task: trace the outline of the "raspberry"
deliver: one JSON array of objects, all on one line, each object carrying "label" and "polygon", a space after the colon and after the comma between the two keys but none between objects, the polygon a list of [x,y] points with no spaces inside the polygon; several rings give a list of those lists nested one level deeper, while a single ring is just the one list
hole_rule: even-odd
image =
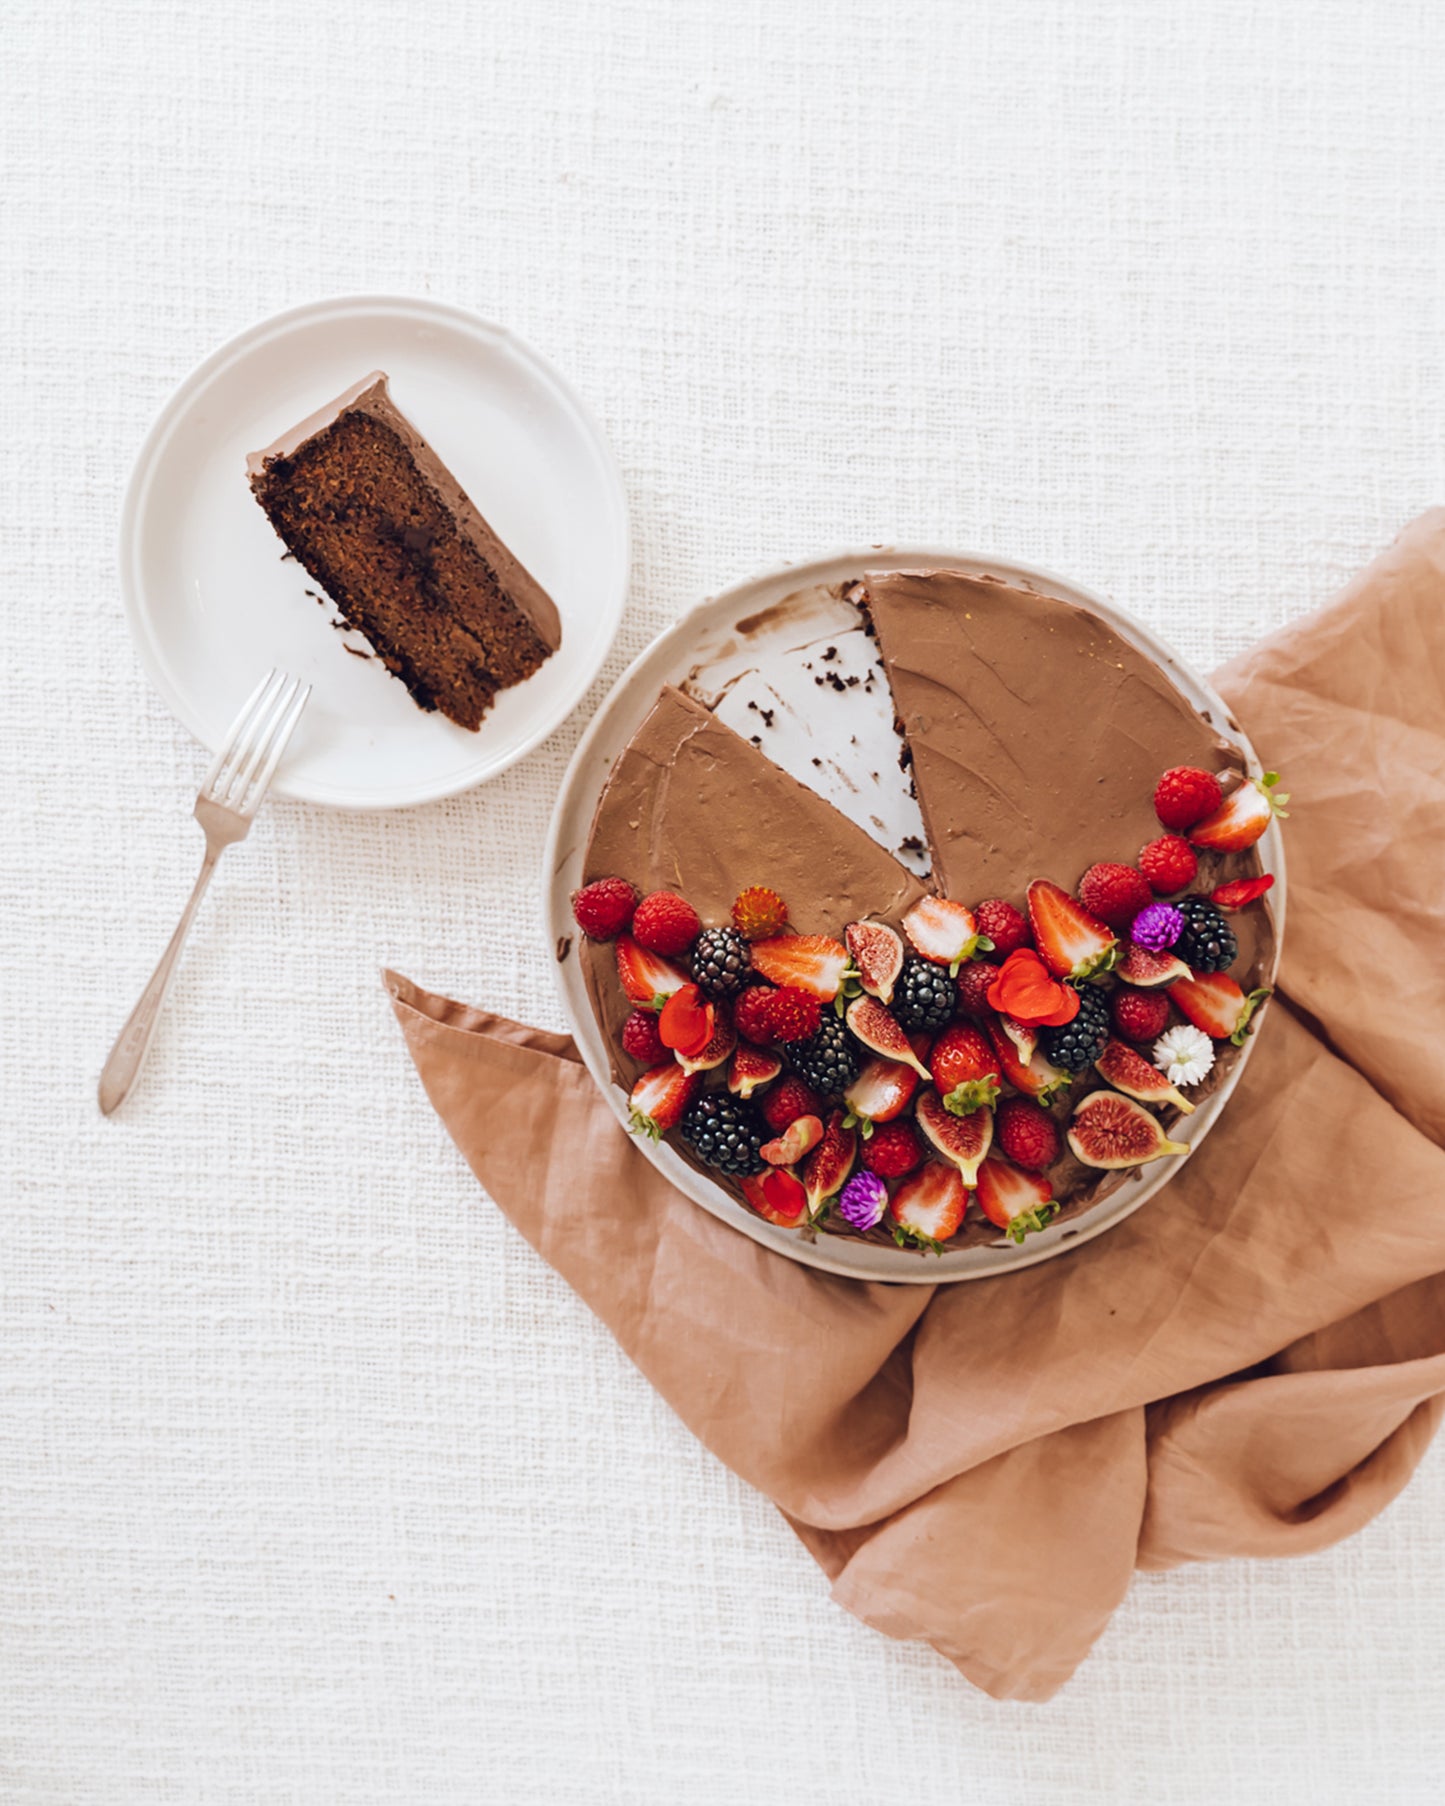
[{"label": "raspberry", "polygon": [[664,890],[652,893],[638,903],[632,924],[632,936],[641,946],[665,956],[673,956],[685,952],[701,932],[702,924],[695,910],[677,893]]},{"label": "raspberry", "polygon": [[1130,1042],[1151,1043],[1163,1032],[1169,1017],[1169,1005],[1166,997],[1161,991],[1146,991],[1120,985],[1111,997],[1111,1016],[1115,1031]]},{"label": "raspberry", "polygon": [[750,941],[770,938],[781,934],[787,921],[787,909],[783,900],[775,891],[763,886],[751,886],[742,891],[732,906],[731,914],[734,925]]},{"label": "raspberry", "polygon": [[761,1099],[761,1108],[765,1121],[775,1134],[782,1134],[792,1122],[805,1115],[824,1116],[824,1105],[816,1092],[801,1079],[793,1075],[789,1075],[769,1089]]},{"label": "raspberry", "polygon": [[980,903],[974,913],[978,932],[993,942],[993,952],[989,957],[999,963],[1017,949],[1030,944],[1029,930],[1025,917],[1015,906],[1005,900],[991,899]]},{"label": "raspberry", "polygon": [[594,881],[573,894],[572,909],[577,924],[590,939],[609,942],[625,929],[633,918],[637,905],[637,891],[623,878],[609,877]]},{"label": "raspberry", "polygon": [[1013,1097],[1002,1101],[995,1112],[994,1141],[1016,1165],[1032,1171],[1043,1171],[1059,1157],[1060,1145],[1058,1129],[1052,1118],[1037,1104],[1025,1098]]},{"label": "raspberry", "polygon": [[1218,780],[1213,774],[1196,768],[1180,767],[1164,772],[1153,795],[1156,814],[1165,827],[1175,830],[1189,829],[1220,807],[1223,793]]},{"label": "raspberry", "polygon": [[665,1046],[660,1037],[657,1014],[649,1010],[637,1009],[630,1014],[623,1026],[621,1040],[624,1051],[633,1059],[646,1066],[651,1067],[670,1058],[671,1050]]},{"label": "raspberry", "polygon": [[862,1144],[861,1162],[864,1168],[883,1178],[899,1178],[912,1171],[922,1159],[922,1149],[916,1132],[908,1121],[900,1120],[876,1125],[872,1136]]},{"label": "raspberry", "polygon": [[734,1005],[734,1025],[739,1035],[758,1046],[770,1045],[774,1037],[769,1011],[771,1000],[776,994],[773,986],[758,984],[747,988],[739,994]]},{"label": "raspberry", "polygon": [[1171,895],[1184,889],[1194,881],[1198,867],[1197,855],[1187,841],[1176,835],[1164,835],[1152,841],[1142,848],[1138,856],[1138,864],[1153,891],[1160,895]]},{"label": "raspberry", "polygon": [[1078,889],[1079,900],[1090,914],[1117,931],[1126,930],[1136,915],[1153,901],[1152,891],[1144,876],[1135,868],[1115,863],[1102,863],[1091,866],[1084,874]]},{"label": "raspberry", "polygon": [[789,1043],[805,1040],[817,1032],[821,1018],[821,1003],[819,999],[798,987],[786,986],[772,992],[763,1006],[763,1017],[775,1042]]},{"label": "raspberry", "polygon": [[965,964],[958,976],[957,986],[960,1008],[966,1013],[978,1019],[986,1019],[990,1011],[987,994],[989,988],[999,976],[997,967],[985,961],[975,961]]}]

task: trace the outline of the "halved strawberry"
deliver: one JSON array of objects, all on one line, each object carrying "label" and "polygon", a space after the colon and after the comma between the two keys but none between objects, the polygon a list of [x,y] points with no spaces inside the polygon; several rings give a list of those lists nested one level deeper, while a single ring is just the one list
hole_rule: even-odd
[{"label": "halved strawberry", "polygon": [[700,1082],[696,1075],[684,1072],[674,1060],[649,1069],[636,1081],[629,1098],[632,1132],[645,1134],[655,1140],[679,1122]]},{"label": "halved strawberry", "polygon": [[658,1031],[663,1044],[684,1057],[701,1052],[712,1038],[716,1020],[716,1007],[706,1000],[695,983],[687,983],[680,987],[666,1001],[658,1019]]},{"label": "halved strawberry", "polygon": [[991,950],[993,943],[980,935],[972,912],[961,904],[937,897],[926,897],[914,906],[903,919],[904,930],[916,951],[930,961],[947,966],[955,975],[964,961],[978,952]]},{"label": "halved strawberry", "polygon": [[781,1136],[762,1145],[759,1150],[764,1161],[773,1166],[792,1166],[820,1142],[824,1133],[824,1124],[817,1116],[805,1115],[795,1120]]},{"label": "halved strawberry", "polygon": [[853,1167],[857,1145],[857,1132],[846,1122],[843,1112],[835,1109],[828,1118],[822,1139],[807,1158],[802,1173],[809,1213],[816,1217],[824,1204],[842,1188]]},{"label": "halved strawberry", "polygon": [[886,1007],[874,997],[864,995],[855,999],[848,1005],[845,1018],[849,1030],[864,1047],[881,1058],[898,1062],[911,1067],[923,1078],[930,1076],[928,1068],[914,1051],[911,1040]]},{"label": "halved strawberry", "polygon": [[966,1115],[993,1103],[999,1095],[1000,1064],[986,1035],[974,1023],[956,1022],[943,1031],[934,1042],[930,1059],[930,1075],[946,1109],[956,1115]]},{"label": "halved strawberry", "polygon": [[741,1189],[750,1206],[769,1223],[784,1227],[798,1227],[809,1210],[808,1194],[801,1180],[793,1173],[780,1167],[740,1179]]},{"label": "halved strawberry", "polygon": [[991,1155],[982,1162],[977,1175],[975,1197],[984,1216],[1016,1243],[1022,1243],[1027,1235],[1042,1229],[1057,1212],[1049,1182],[1042,1175],[1025,1171],[999,1156]]},{"label": "halved strawberry", "polygon": [[920,1246],[941,1253],[943,1243],[955,1233],[963,1220],[967,1205],[968,1191],[958,1171],[951,1165],[931,1161],[901,1183],[893,1195],[888,1209],[894,1223],[893,1235],[900,1246]]},{"label": "halved strawberry", "polygon": [[704,1046],[687,1055],[677,1049],[675,1056],[681,1068],[688,1073],[707,1071],[722,1065],[737,1047],[737,1036],[730,1012],[724,1002],[715,1006],[715,1024],[712,1033]]},{"label": "halved strawberry", "polygon": [[868,1061],[842,1095],[849,1114],[845,1118],[846,1127],[859,1127],[865,1140],[871,1135],[873,1123],[890,1121],[901,1115],[910,1102],[919,1083],[918,1075],[910,1066],[881,1058]]},{"label": "halved strawberry", "polygon": [[751,944],[752,968],[776,985],[796,987],[823,1001],[829,1001],[837,995],[849,966],[848,951],[842,943],[822,935],[795,935],[777,937]]},{"label": "halved strawberry", "polygon": [[1189,1021],[1215,1039],[1225,1039],[1240,1046],[1252,1030],[1254,1016],[1259,1006],[1272,994],[1268,988],[1259,988],[1246,995],[1239,984],[1225,972],[1193,975],[1176,981],[1170,989],[1170,997]]},{"label": "halved strawberry", "polygon": [[1109,928],[1092,916],[1061,887],[1041,878],[1030,884],[1028,892],[1028,910],[1037,950],[1055,977],[1081,979],[1109,969],[1117,959],[1121,946]]},{"label": "halved strawberry", "polygon": [[1017,1050],[998,1021],[991,1021],[985,1027],[1001,1065],[1003,1077],[1020,1092],[1044,1104],[1072,1082],[1072,1074],[1047,1062],[1041,1051],[1036,1051],[1028,1062],[1019,1060]]},{"label": "halved strawberry", "polygon": [[739,1043],[729,1061],[727,1084],[729,1091],[744,1099],[750,1098],[754,1093],[777,1078],[782,1070],[781,1057],[770,1051]]},{"label": "halved strawberry", "polygon": [[886,1005],[891,1002],[894,986],[901,972],[904,958],[903,944],[897,933],[885,924],[872,921],[850,923],[845,930],[846,947],[856,969],[862,989]]},{"label": "halved strawberry", "polygon": [[1255,845],[1273,818],[1288,816],[1282,805],[1289,801],[1289,794],[1276,792],[1280,774],[1266,771],[1262,776],[1242,783],[1210,814],[1189,829],[1187,837],[1192,845],[1218,851],[1239,851]]},{"label": "halved strawberry", "polygon": [[615,948],[618,976],[627,997],[635,1005],[660,1011],[669,997],[690,981],[687,973],[667,959],[640,946],[630,935],[622,934],[616,939]]}]

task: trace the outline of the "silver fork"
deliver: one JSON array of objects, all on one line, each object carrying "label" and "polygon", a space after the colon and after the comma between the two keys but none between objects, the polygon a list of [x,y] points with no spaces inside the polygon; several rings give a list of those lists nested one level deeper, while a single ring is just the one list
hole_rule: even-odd
[{"label": "silver fork", "polygon": [[276,668],[263,678],[232,725],[222,749],[200,787],[193,811],[206,836],[206,849],[200,872],[178,925],[149,982],[117,1038],[100,1077],[98,1095],[100,1110],[108,1116],[125,1100],[142,1068],[186,937],[223,849],[245,838],[312,690]]}]

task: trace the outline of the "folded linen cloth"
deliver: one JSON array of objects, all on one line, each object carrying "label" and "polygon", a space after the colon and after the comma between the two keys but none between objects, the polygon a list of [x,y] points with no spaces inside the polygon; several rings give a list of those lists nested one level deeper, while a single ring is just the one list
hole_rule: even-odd
[{"label": "folded linen cloth", "polygon": [[[872,1286],[787,1262],[705,1213],[663,1179],[618,1126],[569,1040],[437,998],[388,973],[395,1009],[430,1100],[483,1185],[542,1256],[573,1285],[696,1434],[729,1466],[771,1496],[828,1575],[839,1603],[889,1636],[925,1640],[996,1697],[1045,1700],[1073,1673],[1123,1596],[1133,1568],[1314,1551],[1356,1530],[1404,1486],[1445,1407],[1445,1061],[1434,1057],[1445,1009],[1445,508],[1420,518],[1328,608],[1265,642],[1215,678],[1263,755],[1290,778],[1290,903],[1279,992],[1222,1123],[1167,1188],[1119,1227],[1065,1257],[998,1279],[940,1288]],[[564,1113],[573,1127],[563,1147],[548,1132]]]}]

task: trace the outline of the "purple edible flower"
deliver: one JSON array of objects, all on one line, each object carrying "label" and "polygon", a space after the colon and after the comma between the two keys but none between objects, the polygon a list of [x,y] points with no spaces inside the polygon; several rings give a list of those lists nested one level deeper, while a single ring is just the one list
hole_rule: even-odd
[{"label": "purple edible flower", "polygon": [[880,1222],[887,1202],[887,1189],[882,1178],[872,1172],[862,1171],[849,1180],[839,1198],[839,1213],[850,1226],[860,1231],[870,1230]]},{"label": "purple edible flower", "polygon": [[1163,952],[1175,944],[1184,930],[1185,922],[1180,910],[1166,903],[1155,903],[1144,908],[1134,919],[1130,933],[1134,943],[1150,951]]}]

